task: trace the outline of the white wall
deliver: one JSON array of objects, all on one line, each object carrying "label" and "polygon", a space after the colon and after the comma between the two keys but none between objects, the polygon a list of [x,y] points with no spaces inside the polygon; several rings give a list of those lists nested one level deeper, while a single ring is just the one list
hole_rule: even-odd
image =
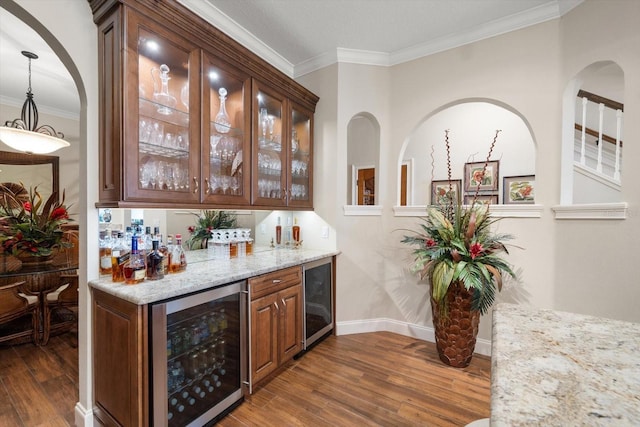
[{"label": "white wall", "polygon": [[81,108],[78,139],[79,151],[79,172],[77,178],[79,184],[78,221],[80,225],[80,267],[79,360],[79,401],[76,407],[76,425],[92,425],[91,409],[92,403],[91,328],[90,329],[91,307],[87,281],[98,276],[98,251],[87,251],[87,247],[95,248],[98,244],[98,210],[94,207],[97,200],[98,186],[97,166],[98,162],[98,89],[97,30],[93,20],[88,2],[73,0],[40,1],[28,0],[3,0],[2,7],[17,16],[38,32],[60,58],[69,71],[78,89]]},{"label": "white wall", "polygon": [[[358,111],[371,111],[379,120],[381,128],[381,197],[376,202],[385,206],[381,217],[357,217],[338,215],[335,219],[339,251],[337,277],[337,312],[338,330],[362,331],[380,328],[401,329],[408,333],[421,335],[431,324],[426,288],[408,270],[412,259],[409,248],[399,244],[405,229],[417,228],[416,218],[394,217],[391,207],[397,201],[398,163],[403,145],[423,119],[442,106],[462,99],[490,99],[510,107],[524,118],[536,145],[534,152],[529,151],[536,176],[536,202],[543,206],[541,218],[506,218],[499,223],[499,231],[515,234],[516,238],[508,259],[519,273],[520,281],[508,283],[499,300],[628,320],[640,321],[636,303],[640,298],[640,288],[631,270],[634,254],[640,250],[639,193],[628,183],[637,181],[639,172],[629,173],[630,166],[640,158],[637,144],[626,143],[624,158],[623,198],[629,205],[629,218],[622,221],[555,220],[551,207],[560,203],[560,185],[562,94],[572,76],[593,62],[612,59],[622,67],[625,77],[624,99],[627,118],[638,114],[640,77],[639,32],[636,24],[640,18],[640,2],[619,1],[603,2],[588,0],[560,20],[555,20],[382,70],[373,66],[339,64],[337,116],[337,138],[325,138],[316,133],[316,144],[326,150],[335,150],[342,157],[347,121]],[[322,76],[328,71],[320,70],[299,80],[322,98],[332,90],[326,88]],[[325,162],[323,170],[335,176],[336,194],[346,194],[347,181],[339,161],[337,169]],[[625,141],[637,140],[640,135],[639,124],[625,123]],[[490,318],[488,314],[481,322],[480,339],[490,340]],[[474,124],[470,119],[450,125],[453,133]],[[325,117],[316,114],[316,126],[323,127]],[[603,22],[617,22],[615,28],[599,25]],[[510,140],[501,136],[497,144],[511,144]],[[340,212],[340,199],[332,211]]]}]

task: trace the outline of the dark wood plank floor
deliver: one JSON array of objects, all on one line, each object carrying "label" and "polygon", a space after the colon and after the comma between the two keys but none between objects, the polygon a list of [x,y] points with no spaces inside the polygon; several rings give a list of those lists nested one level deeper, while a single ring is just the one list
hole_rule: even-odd
[{"label": "dark wood plank floor", "polygon": [[52,337],[46,346],[36,346],[30,343],[13,346],[0,346],[0,426],[23,427],[46,426],[74,426],[74,408],[79,396],[78,387],[78,362],[77,333],[69,332],[61,335]]},{"label": "dark wood plank floor", "polygon": [[[463,426],[474,420],[489,416],[490,358],[476,355],[468,369],[448,368],[439,361],[434,344],[386,332],[378,332],[328,338],[290,365],[279,375],[258,390],[218,424],[223,427],[255,426]],[[78,362],[77,337],[73,332],[52,338],[47,346],[39,347],[29,344],[11,347],[0,347],[0,426],[74,426],[74,405],[78,400]]]},{"label": "dark wood plank floor", "polygon": [[476,355],[469,367],[462,369],[447,367],[438,359],[435,344],[385,332],[378,332],[328,338],[292,364],[283,372],[257,391],[218,424],[224,427],[251,426],[446,426],[462,426],[477,419],[490,417],[490,358]]}]

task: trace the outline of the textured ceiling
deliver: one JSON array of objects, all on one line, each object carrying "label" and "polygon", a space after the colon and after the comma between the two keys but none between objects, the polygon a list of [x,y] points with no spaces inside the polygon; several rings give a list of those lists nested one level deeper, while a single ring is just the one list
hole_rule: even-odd
[{"label": "textured ceiling", "polygon": [[[203,17],[287,74],[293,77],[337,61],[391,65],[558,17],[578,4],[583,0],[177,0]],[[0,6],[0,103],[21,106],[28,86],[28,60],[19,52],[26,49],[35,53],[41,58],[32,62],[32,87],[37,105],[41,110],[65,117],[77,117],[80,109],[77,91],[68,72],[43,39],[35,32]],[[0,117],[3,122],[11,118]]]}]

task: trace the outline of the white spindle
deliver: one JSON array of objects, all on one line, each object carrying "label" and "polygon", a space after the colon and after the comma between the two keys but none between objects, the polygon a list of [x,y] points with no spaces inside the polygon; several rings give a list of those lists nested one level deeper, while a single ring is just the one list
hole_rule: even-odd
[{"label": "white spindle", "polygon": [[616,143],[615,160],[615,164],[614,179],[618,181],[621,179],[620,172],[620,141],[622,122],[622,114],[623,116],[622,110],[618,109],[616,112],[617,122]]},{"label": "white spindle", "polygon": [[602,139],[603,133],[603,122],[604,110],[605,106],[604,103],[599,103],[599,130],[598,145],[597,164],[596,171],[602,174],[602,157],[603,137]]},{"label": "white spindle", "polygon": [[580,161],[581,165],[585,165],[586,160],[585,157],[586,130],[586,121],[587,105],[588,101],[587,97],[582,97],[582,121],[581,144],[581,150]]}]

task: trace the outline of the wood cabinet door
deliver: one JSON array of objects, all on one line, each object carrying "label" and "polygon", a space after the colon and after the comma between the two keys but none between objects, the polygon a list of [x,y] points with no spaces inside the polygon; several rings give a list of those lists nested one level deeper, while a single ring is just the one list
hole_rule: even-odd
[{"label": "wood cabinet door", "polygon": [[302,350],[302,342],[303,326],[302,321],[303,317],[303,300],[302,285],[300,284],[286,289],[278,293],[278,302],[280,306],[279,317],[280,317],[279,332],[279,346],[280,356],[279,360],[281,364],[289,360]]},{"label": "wood cabinet door", "polygon": [[288,134],[288,146],[287,153],[288,157],[287,166],[287,202],[288,206],[299,208],[313,208],[313,112],[310,111],[290,101],[290,110],[289,115],[291,126],[290,132]]},{"label": "wood cabinet door", "polygon": [[250,310],[251,318],[251,331],[250,335],[251,345],[251,381],[255,384],[275,370],[278,366],[278,321],[279,303],[277,294],[271,294],[252,301]]},{"label": "wood cabinet door", "polygon": [[202,82],[202,103],[203,107],[201,164],[203,183],[202,202],[223,205],[250,205],[251,149],[251,79],[247,74],[226,63],[213,55],[205,54],[203,63]]},{"label": "wood cabinet door", "polygon": [[116,425],[129,426],[148,425],[148,371],[147,322],[147,306],[139,306],[94,289],[93,318],[94,396],[95,402],[94,415],[105,425]]},{"label": "wood cabinet door", "polygon": [[280,93],[260,83],[254,79],[252,83],[253,96],[252,115],[253,132],[252,149],[252,204],[256,206],[275,207],[284,207],[287,203],[287,146],[289,120],[286,113],[288,100]]},{"label": "wood cabinet door", "polygon": [[200,90],[201,50],[194,44],[170,29],[160,25],[127,8],[126,13],[126,25],[125,76],[123,83],[124,121],[123,151],[124,200],[162,203],[199,202],[202,189],[200,168],[201,114]]}]

